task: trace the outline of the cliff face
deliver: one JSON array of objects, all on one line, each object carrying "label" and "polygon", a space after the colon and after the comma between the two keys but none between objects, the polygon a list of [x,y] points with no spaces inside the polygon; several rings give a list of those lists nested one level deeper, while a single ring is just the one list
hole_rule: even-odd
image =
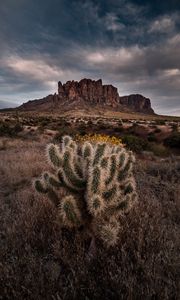
[{"label": "cliff face", "polygon": [[62,85],[62,83],[58,81],[58,94],[60,99],[66,99],[71,101],[73,100],[77,100],[84,101],[88,103],[96,105],[97,104],[116,106],[118,102],[119,97],[117,89],[111,85],[102,85],[102,80],[100,79],[96,81],[89,79],[83,79],[79,82],[75,81],[69,81]]},{"label": "cliff face", "polygon": [[151,107],[151,103],[149,99],[141,95],[132,95],[120,97],[117,88],[111,85],[103,85],[101,79],[97,80],[97,81],[89,79],[83,79],[80,81],[68,81],[63,85],[59,80],[58,85],[58,94],[50,95],[42,99],[30,101],[18,107],[23,110],[37,110],[44,111],[61,109],[62,110],[66,110],[69,108],[73,109],[78,107],[80,108],[97,106],[100,107],[115,109],[119,111],[133,111],[151,114],[155,113]]},{"label": "cliff face", "polygon": [[121,104],[134,111],[145,113],[153,114],[154,112],[152,108],[151,109],[151,104],[150,99],[147,98],[139,94],[131,94],[133,95],[124,96],[120,97],[120,104]]}]

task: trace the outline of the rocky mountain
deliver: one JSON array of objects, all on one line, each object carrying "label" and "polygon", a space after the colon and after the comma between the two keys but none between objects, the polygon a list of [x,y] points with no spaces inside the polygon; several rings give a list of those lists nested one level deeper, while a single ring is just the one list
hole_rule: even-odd
[{"label": "rocky mountain", "polygon": [[44,98],[36,100],[32,100],[25,103],[17,109],[24,110],[37,110],[41,111],[58,110],[65,111],[71,109],[84,108],[88,108],[95,107],[111,109],[111,110],[126,111],[130,112],[131,111],[143,113],[148,114],[154,114],[151,104],[150,99],[138,94],[134,95],[124,96],[119,96],[117,88],[112,85],[103,85],[101,79],[97,80],[97,81],[89,79],[83,79],[79,81],[68,81],[63,85],[59,80],[58,85],[58,94],[50,95]]},{"label": "rocky mountain", "polygon": [[152,108],[151,107],[151,103],[150,99],[143,96],[139,94],[133,94],[126,96],[122,96],[120,97],[120,101],[121,105],[125,106],[130,109],[134,111],[146,113],[150,114],[154,114],[154,112]]}]

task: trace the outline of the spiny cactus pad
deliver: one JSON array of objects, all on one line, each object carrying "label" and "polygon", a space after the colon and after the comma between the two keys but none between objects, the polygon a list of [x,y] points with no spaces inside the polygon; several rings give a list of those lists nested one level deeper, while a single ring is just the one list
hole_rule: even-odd
[{"label": "spiny cactus pad", "polygon": [[43,173],[41,177],[35,180],[34,185],[37,192],[45,194],[54,202],[58,209],[58,214],[63,226],[79,228],[82,224],[87,227],[90,234],[100,239],[108,246],[116,244],[120,228],[119,223],[119,219],[123,213],[130,209],[137,199],[136,186],[132,171],[135,159],[132,153],[121,146],[102,142],[76,142],[69,136],[63,136],[60,146],[49,144],[47,148],[47,157],[50,164],[54,169],[54,173],[47,172]]}]

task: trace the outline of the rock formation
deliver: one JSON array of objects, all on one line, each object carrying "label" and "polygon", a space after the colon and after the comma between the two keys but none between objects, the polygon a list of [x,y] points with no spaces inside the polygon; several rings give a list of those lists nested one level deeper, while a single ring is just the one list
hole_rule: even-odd
[{"label": "rock formation", "polygon": [[151,107],[151,103],[149,99],[141,95],[119,96],[117,88],[111,85],[103,85],[101,79],[97,80],[97,81],[89,79],[83,79],[80,81],[68,81],[63,85],[59,80],[58,85],[58,94],[50,95],[42,99],[29,101],[20,106],[19,109],[24,110],[38,110],[42,111],[55,110],[59,109],[64,110],[76,108],[101,107],[108,108],[113,110],[115,109],[119,111],[131,111],[140,112],[148,114],[153,114],[154,112]]},{"label": "rock formation", "polygon": [[66,99],[70,101],[75,100],[79,101],[78,100],[86,102],[94,105],[99,104],[104,105],[108,105],[116,107],[119,99],[117,88],[116,88],[111,85],[102,85],[102,80],[100,79],[96,81],[89,79],[83,79],[79,82],[75,81],[69,81],[62,85],[62,83],[58,81],[58,94],[60,99]]},{"label": "rock formation", "polygon": [[134,111],[145,113],[154,114],[154,112],[152,108],[151,109],[151,104],[150,99],[147,98],[139,94],[131,94],[133,95],[124,96],[120,97],[120,104],[127,107],[128,108]]}]

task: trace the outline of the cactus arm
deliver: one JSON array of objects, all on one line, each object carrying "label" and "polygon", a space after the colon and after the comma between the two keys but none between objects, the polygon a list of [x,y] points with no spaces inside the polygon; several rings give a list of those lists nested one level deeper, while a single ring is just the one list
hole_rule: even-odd
[{"label": "cactus arm", "polygon": [[106,146],[105,142],[104,144],[97,144],[97,145],[94,156],[93,165],[94,166],[98,164],[101,158],[104,154]]},{"label": "cactus arm", "polygon": [[97,165],[93,170],[92,172],[91,185],[91,191],[93,194],[97,194],[99,190],[100,184],[100,179],[101,175],[100,177],[101,173],[100,169]]},{"label": "cactus arm", "polygon": [[105,182],[106,185],[109,185],[112,181],[115,175],[117,169],[116,156],[114,155],[113,154],[110,158],[109,173],[109,175]]},{"label": "cactus arm", "polygon": [[84,159],[89,158],[87,157],[92,157],[93,151],[93,146],[90,144],[92,143],[86,142],[82,145],[82,155]]},{"label": "cactus arm", "polygon": [[63,183],[60,181],[59,181],[57,177],[53,175],[50,175],[48,181],[49,179],[49,184],[54,187],[57,188],[63,187]]},{"label": "cactus arm", "polygon": [[36,191],[43,194],[47,194],[47,195],[49,198],[55,205],[56,207],[59,203],[59,199],[55,191],[49,186],[48,186],[47,182],[46,182],[43,177],[43,179],[36,179],[34,182],[34,187]]},{"label": "cactus arm", "polygon": [[105,208],[104,201],[100,196],[101,195],[95,195],[91,197],[88,202],[88,211],[89,211],[91,215],[95,217],[99,215],[103,212]]},{"label": "cactus arm", "polygon": [[82,222],[81,219],[81,213],[77,205],[76,200],[72,195],[70,195],[63,198],[59,206],[59,213],[61,218],[65,225],[69,226],[70,227],[76,227],[80,226]]},{"label": "cactus arm", "polygon": [[124,168],[119,171],[118,178],[117,178],[119,182],[120,182],[126,179],[129,174],[128,174],[131,168],[132,163],[130,159],[128,159],[126,164],[125,164]]},{"label": "cactus arm", "polygon": [[48,191],[47,187],[44,181],[45,180],[39,179],[35,179],[34,182],[34,187],[37,192],[41,193],[46,194]]},{"label": "cactus arm", "polygon": [[73,166],[74,164],[74,170],[76,174],[77,174],[79,178],[83,179],[84,175],[83,177],[83,173],[81,165],[77,160],[78,159],[74,159]]},{"label": "cactus arm", "polygon": [[100,164],[101,168],[106,169],[108,166],[109,157],[105,157],[107,156],[103,157]]},{"label": "cactus arm", "polygon": [[114,198],[116,195],[117,191],[117,187],[115,184],[111,189],[107,190],[104,192],[103,192],[102,196],[103,194],[103,200],[104,198],[105,202],[111,202]]},{"label": "cactus arm", "polygon": [[62,148],[63,150],[70,145],[73,141],[71,137],[67,135],[66,135],[62,137]]},{"label": "cactus arm", "polygon": [[53,167],[56,168],[60,168],[58,167],[62,166],[62,158],[58,148],[57,145],[51,144],[49,144],[47,148],[47,154],[48,160]]},{"label": "cactus arm", "polygon": [[107,247],[114,246],[117,242],[119,232],[119,228],[118,225],[113,224],[109,223],[110,224],[105,224],[100,227],[100,231],[99,233],[102,240]]},{"label": "cactus arm", "polygon": [[132,183],[128,183],[125,187],[124,192],[125,195],[133,192],[134,191],[134,187]]},{"label": "cactus arm", "polygon": [[66,150],[63,156],[63,162],[62,173],[64,182],[69,186],[75,190],[81,190],[85,188],[85,181],[79,177],[77,173],[75,172],[72,160],[72,156],[71,151],[67,150]]},{"label": "cactus arm", "polygon": [[122,168],[122,167],[124,164],[126,159],[126,155],[124,151],[123,152],[119,154],[118,159],[119,162],[118,167],[121,168]]},{"label": "cactus arm", "polygon": [[45,182],[47,183],[45,184],[51,188],[53,187],[54,188],[58,188],[63,187],[63,185],[62,181],[58,179],[58,177],[54,175],[49,172],[45,172],[42,174],[42,178],[43,177]]}]

